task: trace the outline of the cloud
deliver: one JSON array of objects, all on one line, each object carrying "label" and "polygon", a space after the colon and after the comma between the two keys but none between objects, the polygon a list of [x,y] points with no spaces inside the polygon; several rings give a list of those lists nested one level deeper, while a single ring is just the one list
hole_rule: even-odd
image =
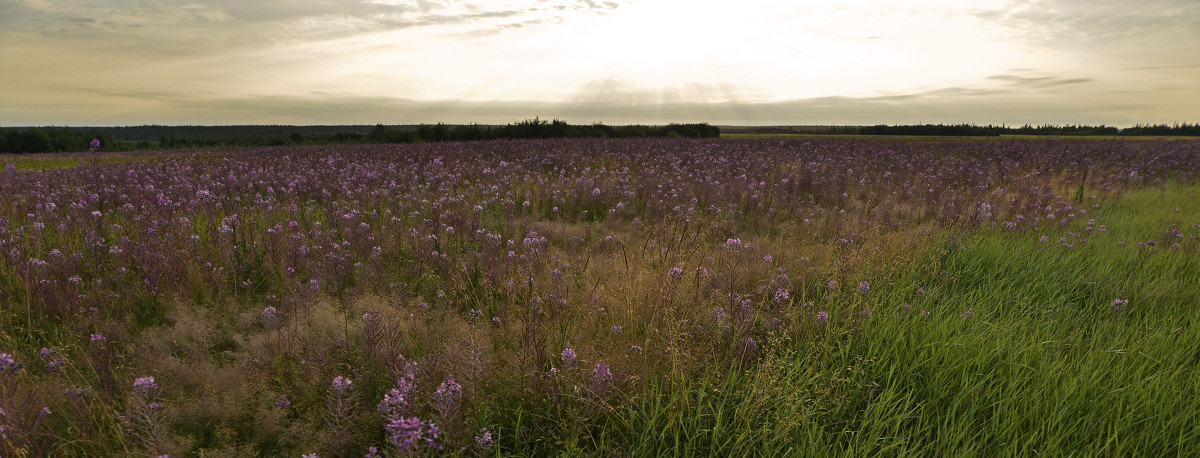
[{"label": "cloud", "polygon": [[[58,0],[52,1],[0,0],[0,99],[12,100],[40,90],[42,99],[57,99],[65,92],[85,101],[91,92],[101,98],[137,87],[156,92],[171,90],[195,91],[222,88],[235,95],[296,90],[311,92],[352,85],[339,72],[376,79],[370,83],[394,90],[420,83],[402,84],[405,73],[373,71],[371,65],[400,65],[403,53],[415,48],[445,45],[447,41],[469,41],[601,13],[589,11],[575,0],[502,0],[471,4],[417,0],[297,0],[261,2],[238,0],[171,0],[156,2],[133,0]],[[572,8],[565,14],[546,9],[558,5]]]},{"label": "cloud", "polygon": [[1158,48],[1179,51],[1181,47],[1193,50],[1200,49],[1200,2],[1193,0],[1148,0],[1142,1],[1114,0],[1013,0],[1001,8],[976,10],[971,13],[987,24],[1004,30],[1007,38],[1029,45],[1122,58],[1156,58]]},{"label": "cloud", "polygon": [[62,92],[62,98],[44,100],[33,109],[0,108],[0,125],[72,124],[77,125],[203,124],[318,124],[507,123],[535,117],[561,119],[574,123],[604,122],[609,124],[687,122],[707,122],[726,125],[837,124],[853,125],[974,122],[979,124],[1072,123],[1122,125],[1169,120],[1190,120],[1195,111],[1187,96],[1192,89],[1186,85],[1173,88],[1132,88],[1126,91],[1091,90],[1086,78],[1003,74],[985,78],[976,84],[867,96],[830,96],[771,102],[745,102],[746,93],[732,84],[690,85],[653,89],[614,79],[597,79],[581,87],[576,98],[562,102],[421,100],[388,96],[348,96],[333,94],[231,96],[217,92],[172,91],[163,89],[102,91],[103,103],[84,106],[70,103],[71,92]]},{"label": "cloud", "polygon": [[606,1],[598,3],[592,0],[577,0],[578,2],[586,5],[590,9],[615,9],[619,7],[618,3],[610,1]]},{"label": "cloud", "polygon": [[1034,88],[1046,88],[1065,85],[1077,84],[1093,82],[1094,80],[1090,78],[1059,78],[1047,76],[1041,76],[1031,77],[1008,74],[1001,74],[987,77],[986,79],[996,81],[1004,82],[1013,87]]},{"label": "cloud", "polygon": [[[64,0],[52,2],[31,2],[0,0],[0,25],[7,30],[0,40],[13,40],[27,34],[122,43],[135,42],[152,47],[155,41],[192,42],[197,48],[217,44],[253,41],[264,44],[297,38],[288,36],[288,31],[304,32],[305,39],[344,36],[407,28],[472,25],[481,30],[489,30],[503,24],[528,23],[545,18],[547,7],[561,6],[573,9],[592,9],[573,0],[512,0],[470,4],[421,0],[403,1],[361,0],[300,0],[263,2],[238,0],[169,1],[149,2],[126,0]],[[593,5],[600,10],[616,8],[618,4],[612,1]]]}]

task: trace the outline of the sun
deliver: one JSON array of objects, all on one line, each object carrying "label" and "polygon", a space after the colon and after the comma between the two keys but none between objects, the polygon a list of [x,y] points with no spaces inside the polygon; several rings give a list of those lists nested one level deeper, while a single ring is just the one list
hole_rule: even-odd
[{"label": "sun", "polygon": [[588,18],[577,27],[563,28],[545,36],[543,44],[558,43],[559,50],[549,68],[558,72],[606,76],[635,82],[648,87],[657,87],[722,77],[756,65],[765,58],[762,47],[743,45],[748,42],[765,42],[768,38],[756,24],[762,24],[757,10],[730,8],[726,2],[699,1],[663,1],[630,3],[619,8],[610,15]]},{"label": "sun", "polygon": [[809,7],[797,2],[752,1],[737,4],[708,0],[670,0],[624,4],[610,15],[587,18],[570,27],[563,27],[525,41],[529,48],[553,48],[536,67],[542,73],[568,79],[615,79],[650,90],[691,85],[714,87],[722,85],[742,87],[740,94],[756,102],[818,96],[850,91],[872,77],[877,86],[881,73],[897,77],[897,69],[909,64],[908,53],[889,48],[888,44],[871,38],[892,25],[875,26],[887,18],[863,16],[859,10]]}]

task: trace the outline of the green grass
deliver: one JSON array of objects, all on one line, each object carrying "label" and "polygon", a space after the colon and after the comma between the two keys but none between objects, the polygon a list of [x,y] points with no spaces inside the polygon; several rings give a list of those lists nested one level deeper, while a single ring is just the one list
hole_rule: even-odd
[{"label": "green grass", "polygon": [[42,171],[74,167],[78,165],[82,160],[78,158],[70,157],[50,157],[28,158],[13,156],[7,156],[5,157],[0,157],[0,166],[7,167],[8,164],[13,164],[17,170],[38,170]]},{"label": "green grass", "polygon": [[94,161],[99,164],[107,164],[116,162],[137,161],[146,161],[154,159],[156,155],[124,153],[113,153],[109,152],[96,155],[89,153],[47,153],[15,155],[11,154],[0,154],[0,171],[10,164],[14,165],[17,170],[28,170],[45,171],[75,167],[81,165],[89,164]]},{"label": "green grass", "polygon": [[[1058,232],[1041,242],[1040,233],[988,230],[901,270],[891,281],[892,294],[879,287],[868,301],[876,312],[858,331],[777,342],[767,360],[752,370],[722,374],[715,369],[696,379],[653,385],[607,425],[633,455],[784,456],[1180,456],[1200,449],[1200,342],[1195,333],[1200,275],[1194,239],[1177,250],[1161,244],[1154,249],[1138,248],[1136,241],[1160,237],[1168,224],[1190,224],[1183,215],[1200,215],[1195,187],[1174,186],[1131,193],[1099,209],[1096,225],[1106,224],[1108,231],[1070,249],[1057,245]],[[1114,297],[1130,300],[1129,311],[1115,313],[1109,306]],[[919,295],[905,285],[924,287],[927,293]]]}]

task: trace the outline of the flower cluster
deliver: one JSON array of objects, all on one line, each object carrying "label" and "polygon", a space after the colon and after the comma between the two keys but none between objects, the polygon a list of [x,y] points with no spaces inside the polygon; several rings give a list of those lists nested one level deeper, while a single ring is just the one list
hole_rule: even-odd
[{"label": "flower cluster", "polygon": [[494,443],[494,440],[491,432],[486,428],[482,428],[475,437],[476,445],[481,452],[485,451],[491,448]]},{"label": "flower cluster", "polygon": [[149,396],[156,391],[159,387],[155,382],[154,376],[146,376],[144,377],[140,377],[136,379],[133,385],[133,390],[140,395],[145,396]]},{"label": "flower cluster", "polygon": [[277,329],[279,325],[279,319],[276,308],[272,306],[268,306],[262,311],[260,319],[264,327],[269,330]]},{"label": "flower cluster", "polygon": [[441,447],[438,442],[440,431],[438,427],[431,422],[422,422],[418,417],[409,417],[407,418],[397,418],[390,421],[385,425],[388,440],[396,452],[401,455],[413,453],[423,447],[440,451]]},{"label": "flower cluster", "polygon": [[12,354],[8,353],[0,353],[0,373],[10,373],[24,366],[16,361]]},{"label": "flower cluster", "polygon": [[614,382],[614,378],[609,366],[603,363],[596,363],[589,377],[589,388],[596,393],[604,393],[611,387]]},{"label": "flower cluster", "polygon": [[462,393],[462,388],[459,384],[455,382],[452,377],[441,383],[433,395],[433,401],[440,403],[456,403],[461,399]]},{"label": "flower cluster", "polygon": [[1112,312],[1117,313],[1123,313],[1129,309],[1129,302],[1127,299],[1115,298],[1110,304],[1110,308]]},{"label": "flower cluster", "polygon": [[353,388],[353,384],[351,379],[341,376],[336,376],[333,380],[331,384],[331,390],[337,393],[345,393]]},{"label": "flower cluster", "polygon": [[563,349],[560,355],[560,360],[564,369],[568,369],[572,367],[576,360],[576,354],[573,348],[568,346]]}]

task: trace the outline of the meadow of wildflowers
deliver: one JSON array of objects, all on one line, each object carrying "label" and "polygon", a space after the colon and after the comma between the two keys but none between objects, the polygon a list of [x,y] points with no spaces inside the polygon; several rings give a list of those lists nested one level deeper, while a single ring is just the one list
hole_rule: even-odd
[{"label": "meadow of wildflowers", "polygon": [[652,455],[1105,454],[1177,455],[1200,450],[1200,341],[1195,333],[1199,312],[1200,141],[925,141],[796,138],[719,140],[557,140],[144,152],[50,168],[29,168],[18,155],[0,159],[0,455],[326,456]]}]

